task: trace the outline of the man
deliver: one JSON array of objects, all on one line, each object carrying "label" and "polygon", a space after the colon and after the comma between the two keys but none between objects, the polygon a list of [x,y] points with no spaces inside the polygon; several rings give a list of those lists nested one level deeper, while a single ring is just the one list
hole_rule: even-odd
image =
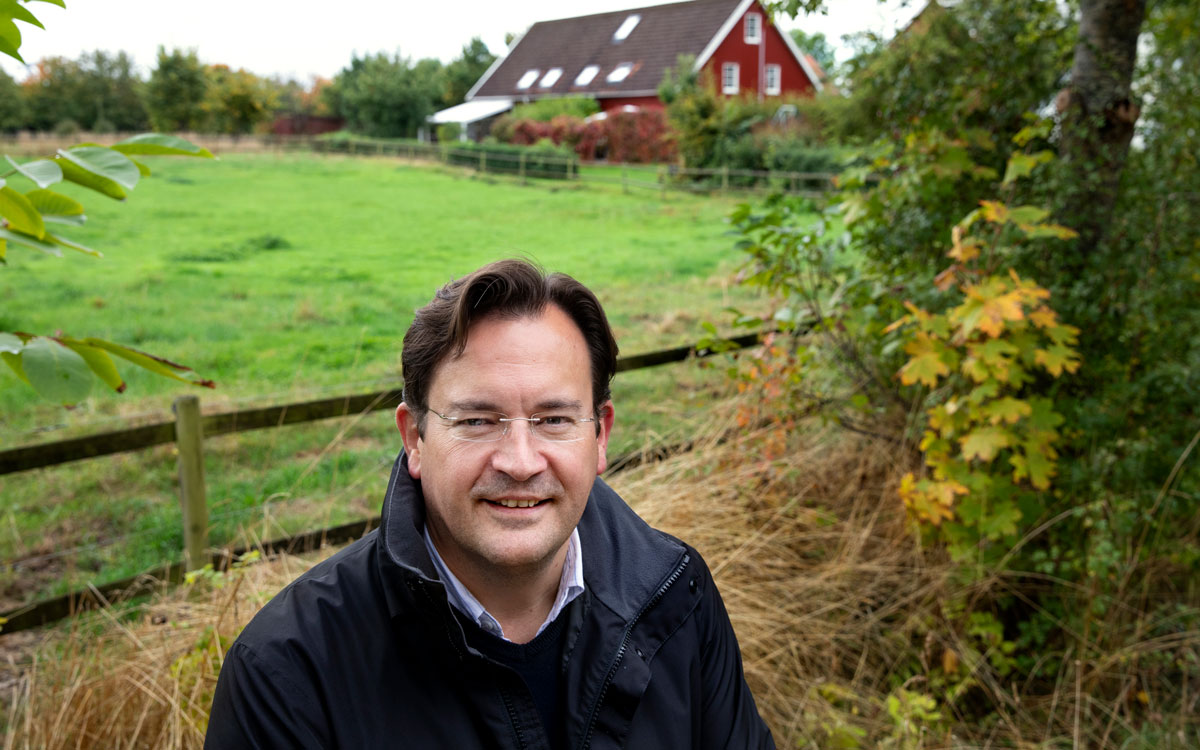
[{"label": "man", "polygon": [[616,367],[616,344],[598,299],[585,287],[561,273],[547,277],[525,261],[493,263],[439,290],[405,334],[402,356],[405,399],[395,414],[404,445],[392,472],[379,529],[310,570],[268,603],[229,649],[219,678],[206,741],[207,748],[749,748],[775,747],[745,683],[737,641],[711,575],[695,550],[642,522],[600,478],[615,416],[608,387]]}]

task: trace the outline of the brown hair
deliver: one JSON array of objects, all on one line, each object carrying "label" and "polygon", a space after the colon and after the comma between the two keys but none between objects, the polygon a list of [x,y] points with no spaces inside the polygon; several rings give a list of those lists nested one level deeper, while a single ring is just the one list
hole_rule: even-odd
[{"label": "brown hair", "polygon": [[491,315],[514,319],[540,315],[550,303],[556,305],[575,322],[587,343],[591,368],[593,407],[596,411],[611,397],[610,383],[615,372],[618,348],[602,307],[594,294],[574,278],[562,273],[547,274],[526,260],[508,259],[489,264],[439,289],[430,303],[416,311],[415,319],[403,338],[402,369],[404,381],[404,400],[422,427],[428,407],[428,393],[436,367],[444,358],[460,356],[465,349],[471,324]]}]

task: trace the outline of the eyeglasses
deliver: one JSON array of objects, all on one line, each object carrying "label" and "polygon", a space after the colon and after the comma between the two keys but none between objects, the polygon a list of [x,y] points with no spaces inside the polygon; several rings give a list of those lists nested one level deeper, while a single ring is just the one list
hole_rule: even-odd
[{"label": "eyeglasses", "polygon": [[569,413],[557,412],[542,412],[533,414],[528,417],[509,417],[503,413],[484,411],[470,411],[455,415],[446,415],[431,409],[431,412],[447,423],[450,437],[457,440],[473,442],[485,442],[498,441],[506,435],[511,423],[521,421],[527,422],[533,435],[542,440],[550,442],[570,442],[582,439],[586,433],[585,423],[595,422],[594,418],[579,417]]}]

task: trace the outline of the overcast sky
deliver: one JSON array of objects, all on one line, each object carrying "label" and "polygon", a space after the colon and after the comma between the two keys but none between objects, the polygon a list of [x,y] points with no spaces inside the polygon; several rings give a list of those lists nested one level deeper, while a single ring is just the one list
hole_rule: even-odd
[{"label": "overcast sky", "polygon": [[[344,4],[295,0],[66,0],[66,11],[48,3],[32,3],[29,8],[45,24],[45,31],[20,23],[23,35],[22,56],[31,63],[48,56],[78,57],[84,51],[98,50],[130,52],[144,75],[153,67],[157,45],[196,49],[202,61],[244,68],[260,75],[290,77],[306,83],[314,75],[330,78],[347,65],[353,53],[397,52],[413,58],[434,57],[448,63],[474,35],[481,37],[494,54],[503,52],[505,32],[521,32],[537,21],[645,6],[646,0],[517,0],[461,0],[449,3],[413,2],[409,0],[359,0]],[[897,26],[907,22],[924,3],[911,0],[826,0],[830,13],[783,21],[780,25],[824,33],[835,45],[843,34],[869,30],[890,36]],[[0,63],[13,78],[24,79],[25,67],[1,54]]]}]

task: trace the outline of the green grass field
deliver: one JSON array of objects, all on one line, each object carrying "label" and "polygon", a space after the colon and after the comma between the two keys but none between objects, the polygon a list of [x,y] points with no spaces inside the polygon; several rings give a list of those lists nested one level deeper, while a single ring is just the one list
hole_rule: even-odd
[{"label": "green grass field", "polygon": [[[413,313],[439,285],[492,259],[519,255],[573,275],[598,291],[626,355],[691,342],[702,336],[701,321],[725,321],[724,306],[756,304],[729,280],[739,261],[723,220],[734,200],[671,195],[549,182],[529,184],[383,159],[295,156],[235,156],[218,161],[160,158],[125,206],[82,190],[75,193],[88,209],[89,224],[67,235],[106,254],[102,261],[75,254],[59,260],[10,247],[7,267],[0,271],[0,329],[104,337],[183,362],[219,384],[217,391],[198,391],[205,410],[284,403],[320,396],[362,392],[399,383],[399,343]],[[129,575],[179,555],[181,540],[173,448],[167,447],[0,478],[0,561],[27,560],[0,573],[0,606],[46,593]],[[376,513],[389,466],[400,444],[388,413],[218,438],[206,441],[208,493],[214,545],[242,536],[266,538]],[[43,402],[7,371],[0,375],[0,446],[43,442],[125,426],[131,419],[169,419],[171,401],[188,387],[124,367],[131,388],[121,396],[95,388],[89,400],[70,411]],[[620,453],[683,434],[725,388],[720,375],[683,363],[620,376],[615,385],[618,419],[612,451]]]}]

